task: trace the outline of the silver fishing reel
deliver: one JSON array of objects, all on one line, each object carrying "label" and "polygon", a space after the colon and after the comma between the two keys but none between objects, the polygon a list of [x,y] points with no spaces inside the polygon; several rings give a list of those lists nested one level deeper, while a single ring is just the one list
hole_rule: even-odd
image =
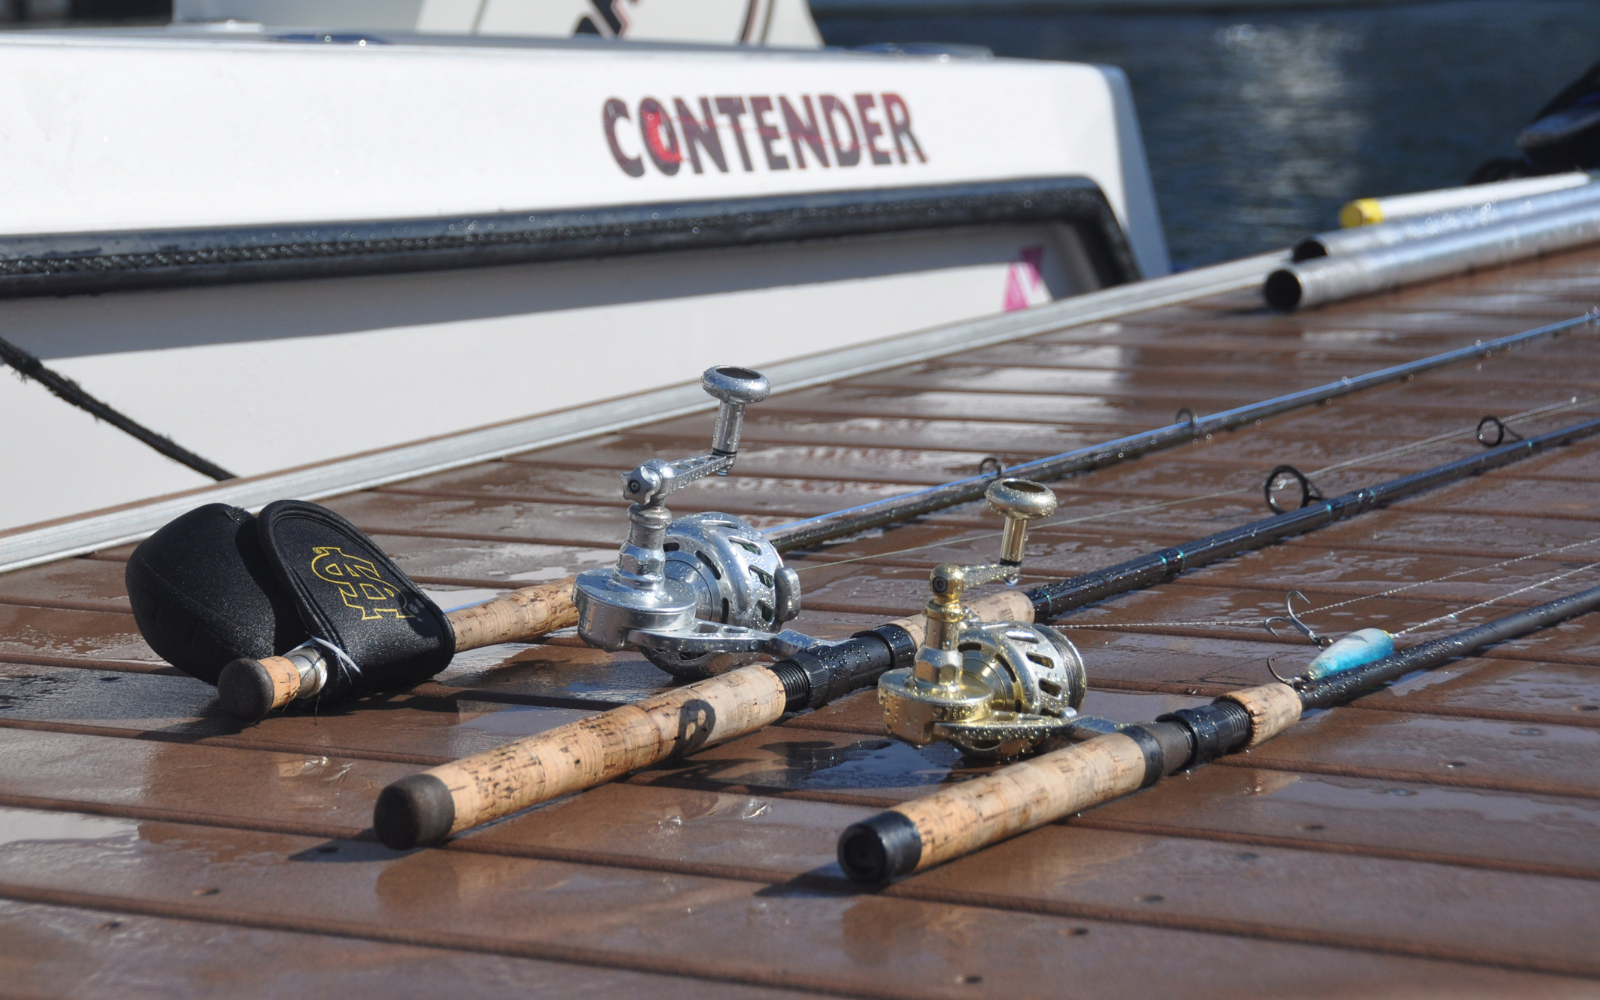
[{"label": "silver fishing reel", "polygon": [[1022,479],[1003,479],[992,484],[985,493],[990,505],[1007,518],[999,562],[973,566],[941,564],[930,575],[931,598],[925,608],[926,635],[912,666],[889,671],[880,678],[878,692],[888,733],[919,747],[945,739],[969,755],[982,758],[1007,758],[1030,752],[1069,727],[1084,699],[1087,677],[1080,653],[1062,633],[1047,626],[1016,622],[983,624],[962,601],[966,588],[999,581],[1015,583],[1020,573],[1027,522],[1054,513],[1057,498],[1047,487]]},{"label": "silver fishing reel", "polygon": [[801,611],[799,578],[762,534],[734,515],[703,512],[674,520],[664,501],[675,489],[711,474],[725,474],[735,463],[745,405],[765,400],[770,390],[767,380],[756,371],[720,365],[702,375],[701,386],[720,402],[710,453],[677,461],[649,460],[623,476],[623,497],[634,502],[629,511],[630,530],[614,568],[592,570],[579,575],[572,595],[579,614],[579,635],[591,645],[612,651],[636,647],[655,665],[681,678],[703,678],[751,661],[763,653],[784,656],[817,643],[812,638],[780,627]]}]

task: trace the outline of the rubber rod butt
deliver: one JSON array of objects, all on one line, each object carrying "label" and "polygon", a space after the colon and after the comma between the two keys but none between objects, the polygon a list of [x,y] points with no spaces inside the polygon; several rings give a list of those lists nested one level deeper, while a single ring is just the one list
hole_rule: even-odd
[{"label": "rubber rod butt", "polygon": [[381,843],[394,850],[406,850],[443,841],[450,833],[455,821],[455,805],[449,789],[440,779],[430,774],[422,773],[404,778],[389,785],[379,794],[374,811],[373,829]]},{"label": "rubber rod butt", "polygon": [[292,699],[292,695],[280,701],[280,684],[274,675],[262,661],[251,658],[238,658],[226,665],[220,673],[217,683],[219,699],[225,712],[236,719],[246,722],[256,722],[264,718],[274,708]]},{"label": "rubber rod butt", "polygon": [[921,859],[922,841],[916,824],[904,814],[894,811],[886,811],[847,828],[838,841],[838,862],[846,874],[855,881],[863,883],[883,883],[914,871]]}]

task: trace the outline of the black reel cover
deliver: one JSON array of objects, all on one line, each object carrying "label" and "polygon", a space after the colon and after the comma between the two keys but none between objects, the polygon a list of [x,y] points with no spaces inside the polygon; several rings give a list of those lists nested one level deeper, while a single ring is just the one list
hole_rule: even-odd
[{"label": "black reel cover", "polygon": [[1518,158],[1494,158],[1479,166],[1468,179],[1469,184],[1600,168],[1600,63],[1596,63],[1547,103],[1515,139],[1522,155]]},{"label": "black reel cover", "polygon": [[240,508],[218,503],[201,506],[171,521],[135,549],[125,569],[125,581],[137,627],[154,652],[175,667],[214,686],[223,667],[238,657],[261,658],[283,653],[305,640],[304,628],[292,597],[279,582],[259,540],[255,516]]},{"label": "black reel cover", "polygon": [[442,670],[452,658],[456,639],[446,615],[361,531],[333,511],[307,501],[283,500],[267,505],[256,520],[259,537],[276,577],[299,610],[303,638],[308,634],[341,648],[358,666],[358,673],[330,660],[328,682],[320,697],[336,697],[410,686]]}]

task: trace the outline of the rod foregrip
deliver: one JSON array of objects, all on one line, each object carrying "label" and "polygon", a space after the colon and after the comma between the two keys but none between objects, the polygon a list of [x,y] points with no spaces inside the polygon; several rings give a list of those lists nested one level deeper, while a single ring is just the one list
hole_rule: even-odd
[{"label": "rod foregrip", "polygon": [[575,576],[552,583],[523,588],[500,596],[483,603],[449,612],[447,616],[455,634],[455,651],[459,652],[509,642],[526,641],[578,623],[578,615],[571,597]]},{"label": "rod foregrip", "polygon": [[1241,748],[1246,749],[1255,747],[1291,727],[1301,718],[1303,707],[1301,694],[1288,685],[1276,681],[1261,686],[1229,692],[1220,696],[1217,702],[1230,702],[1243,708],[1249,717],[1249,736]]},{"label": "rod foregrip", "polygon": [[845,872],[857,881],[873,883],[888,881],[962,856],[983,847],[1136,790],[1153,780],[1148,773],[1146,749],[1137,738],[1123,732],[1101,736],[949,787],[898,806],[847,829],[838,843],[838,860]]}]

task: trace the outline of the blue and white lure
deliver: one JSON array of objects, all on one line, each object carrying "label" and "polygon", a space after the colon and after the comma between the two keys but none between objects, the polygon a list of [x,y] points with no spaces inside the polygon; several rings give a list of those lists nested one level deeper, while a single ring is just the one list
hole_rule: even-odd
[{"label": "blue and white lure", "polygon": [[1273,623],[1287,624],[1302,633],[1308,641],[1323,649],[1311,662],[1302,676],[1291,679],[1278,678],[1287,683],[1317,681],[1339,674],[1389,656],[1394,652],[1394,637],[1386,631],[1376,628],[1365,628],[1350,633],[1335,641],[1319,635],[1299,618],[1293,607],[1295,597],[1309,604],[1309,599],[1300,591],[1291,591],[1285,600],[1286,615],[1267,619],[1264,624],[1269,632],[1278,635]]},{"label": "blue and white lure", "polygon": [[1303,676],[1307,681],[1317,681],[1375,661],[1391,655],[1395,647],[1393,636],[1384,630],[1376,628],[1365,628],[1347,634],[1327,647],[1310,662]]}]

